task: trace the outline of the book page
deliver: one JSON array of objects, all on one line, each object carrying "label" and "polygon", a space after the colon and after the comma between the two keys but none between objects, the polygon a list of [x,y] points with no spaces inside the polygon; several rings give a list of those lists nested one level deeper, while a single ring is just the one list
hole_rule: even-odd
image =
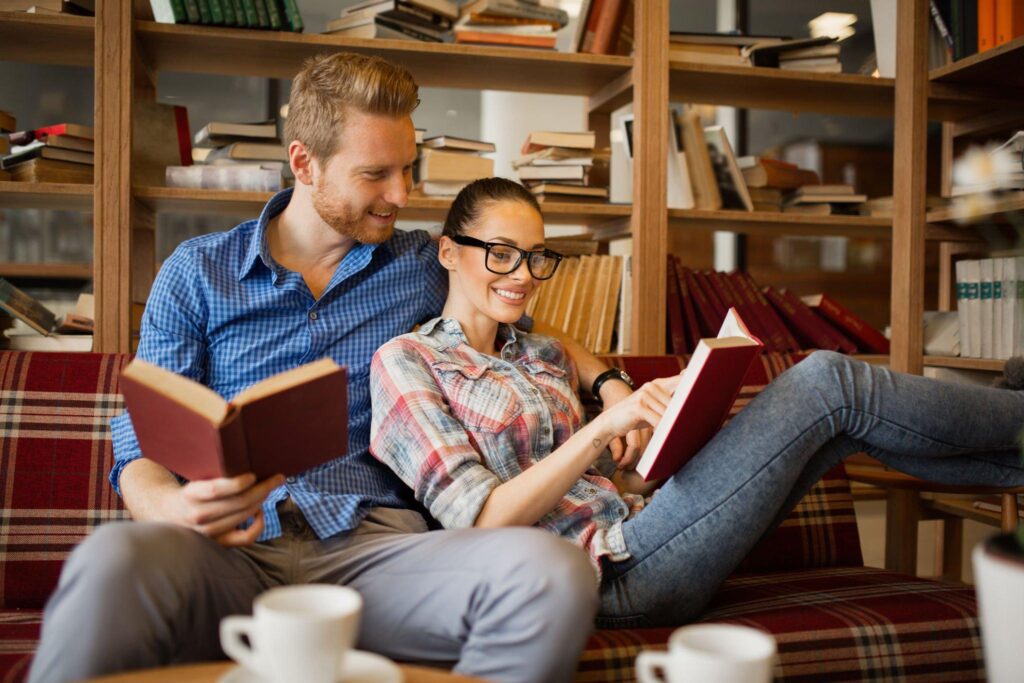
[{"label": "book page", "polygon": [[331,358],[325,358],[273,376],[262,381],[242,391],[233,398],[232,404],[239,406],[291,388],[328,374],[342,370]]},{"label": "book page", "polygon": [[204,385],[161,367],[135,359],[122,372],[122,376],[131,379],[145,386],[151,391],[167,397],[208,419],[213,425],[219,425],[226,417],[230,409],[229,404],[218,394]]}]

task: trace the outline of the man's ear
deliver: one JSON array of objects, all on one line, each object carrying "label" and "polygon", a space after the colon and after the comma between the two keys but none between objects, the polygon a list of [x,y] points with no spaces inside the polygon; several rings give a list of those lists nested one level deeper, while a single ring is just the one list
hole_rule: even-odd
[{"label": "man's ear", "polygon": [[449,271],[454,270],[456,263],[457,246],[450,237],[442,235],[439,241],[439,260],[442,266]]},{"label": "man's ear", "polygon": [[296,140],[291,142],[288,148],[289,165],[295,177],[296,181],[305,185],[312,185],[315,173],[320,171],[316,161],[302,142]]}]

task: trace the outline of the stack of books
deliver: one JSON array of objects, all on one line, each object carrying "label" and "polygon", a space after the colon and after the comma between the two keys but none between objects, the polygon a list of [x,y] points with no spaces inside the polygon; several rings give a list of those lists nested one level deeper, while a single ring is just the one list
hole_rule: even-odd
[{"label": "stack of books", "polygon": [[466,7],[461,18],[454,28],[455,43],[481,44],[546,49],[554,49],[557,41],[557,31],[566,25],[569,17],[565,11],[522,0],[477,0]]},{"label": "stack of books", "polygon": [[21,11],[40,14],[71,14],[85,16],[95,16],[95,0],[0,0],[0,11],[8,11],[12,12]]},{"label": "stack of books", "polygon": [[304,27],[297,0],[149,0],[155,21],[162,23],[183,23],[302,32]]},{"label": "stack of books", "polygon": [[780,41],[780,38],[764,36],[746,36],[730,34],[713,33],[671,32],[669,39],[669,61],[691,62],[731,66],[751,66],[750,58],[743,50],[757,44],[766,44]]},{"label": "stack of books", "polygon": [[785,40],[774,40],[759,42],[743,48],[742,53],[752,66],[780,68],[786,70],[799,70],[826,73],[838,73],[842,71],[840,59],[840,47],[833,37],[820,37]]},{"label": "stack of books", "polygon": [[824,185],[818,184],[799,187],[785,198],[782,212],[818,215],[845,214],[859,214],[859,205],[867,200],[867,196],[855,193],[853,186],[848,184],[832,184]]},{"label": "stack of books", "polygon": [[92,351],[94,323],[94,299],[92,294],[81,294],[73,309],[60,316],[38,300],[15,287],[9,282],[0,277],[0,329],[3,333],[0,337],[0,348],[31,351]]},{"label": "stack of books", "polygon": [[955,267],[957,310],[959,322],[960,356],[970,358],[1003,359],[1024,354],[1024,257],[1011,256],[1005,257],[957,261]]},{"label": "stack of books", "polygon": [[521,155],[513,164],[520,181],[529,188],[540,201],[605,201],[608,197],[608,152],[595,150],[595,134],[591,132],[566,132],[534,131],[529,134],[521,149]]},{"label": "stack of books", "polygon": [[355,38],[373,38],[407,40],[417,40],[429,42],[452,42],[454,38],[452,33],[453,21],[459,17],[459,6],[452,0],[372,0],[345,7],[338,19],[328,22],[324,33]]},{"label": "stack of books", "polygon": [[279,191],[285,185],[284,178],[288,174],[287,151],[278,139],[276,121],[256,123],[210,122],[195,135],[193,152],[194,165],[166,166],[165,183],[170,187],[269,192]]},{"label": "stack of books", "polygon": [[488,142],[445,135],[423,139],[416,169],[416,189],[422,196],[455,196],[465,185],[476,179],[493,176],[494,172],[494,160],[481,155],[495,152],[495,144]]},{"label": "stack of books", "polygon": [[70,123],[62,123],[31,130],[16,132],[9,134],[10,152],[0,160],[0,169],[9,172],[12,180],[28,182],[89,183],[93,182],[94,152],[94,132],[91,127]]},{"label": "stack of books", "polygon": [[737,159],[737,164],[744,178],[755,211],[781,212],[786,192],[805,186],[819,184],[819,177],[815,172],[800,168],[794,164],[767,157],[744,156]]}]

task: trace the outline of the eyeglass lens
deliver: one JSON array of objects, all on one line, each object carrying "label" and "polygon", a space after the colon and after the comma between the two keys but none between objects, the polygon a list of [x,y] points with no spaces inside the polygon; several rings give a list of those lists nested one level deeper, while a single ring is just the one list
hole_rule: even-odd
[{"label": "eyeglass lens", "polygon": [[[522,252],[514,247],[502,245],[491,245],[487,255],[487,266],[492,272],[503,274],[512,272],[519,267],[522,257]],[[528,256],[528,267],[532,276],[538,279],[548,279],[553,275],[560,259],[547,252],[526,252]]]}]

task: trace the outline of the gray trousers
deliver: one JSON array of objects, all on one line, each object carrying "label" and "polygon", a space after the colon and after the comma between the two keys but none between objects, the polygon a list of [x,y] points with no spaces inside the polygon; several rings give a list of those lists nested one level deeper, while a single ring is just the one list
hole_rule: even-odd
[{"label": "gray trousers", "polygon": [[111,523],[101,527],[71,554],[45,612],[42,637],[30,674],[31,683],[59,683],[112,672],[187,662],[223,659],[218,632],[222,616],[249,613],[255,596],[276,585],[317,582],[348,585],[361,593],[365,604],[358,647],[402,661],[453,663],[455,672],[496,681],[532,683],[569,680],[590,631],[597,606],[597,586],[593,569],[582,551],[545,531],[533,529],[427,531],[421,516],[409,510],[377,509],[355,530],[326,540],[318,540],[291,502],[282,506],[283,537],[241,549],[227,549],[191,530],[168,524],[133,522]]}]

